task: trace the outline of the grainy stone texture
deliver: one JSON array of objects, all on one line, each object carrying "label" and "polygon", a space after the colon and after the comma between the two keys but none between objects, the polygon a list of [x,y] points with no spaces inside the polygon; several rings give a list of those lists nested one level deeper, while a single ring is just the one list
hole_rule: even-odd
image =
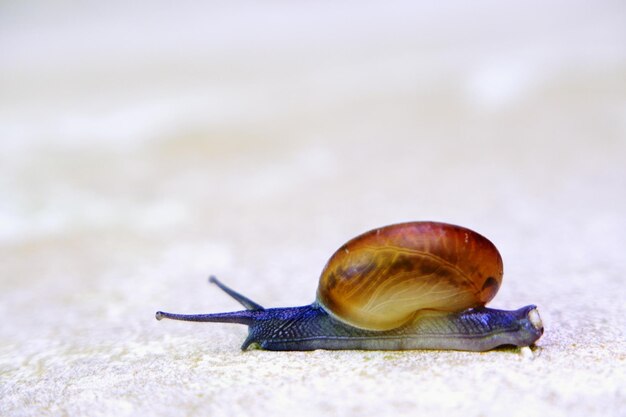
[{"label": "grainy stone texture", "polygon": [[[189,3],[119,2],[96,5],[17,3],[0,5],[0,315],[0,415],[5,416],[194,416],[409,416],[625,416],[626,404],[626,256],[626,12],[621,1],[526,3],[518,9],[496,2],[426,6],[409,3],[283,3],[197,6]],[[318,276],[327,258],[346,240],[370,228],[406,220],[436,220],[462,224],[487,236],[500,248],[506,266],[503,287],[490,306],[510,309],[537,303],[547,330],[532,353],[509,350],[480,353],[448,352],[341,352],[279,353],[238,350],[246,334],[244,326],[155,321],[154,311],[209,312],[235,310],[239,306],[205,281],[210,272],[265,306],[301,305],[313,300]]]}]

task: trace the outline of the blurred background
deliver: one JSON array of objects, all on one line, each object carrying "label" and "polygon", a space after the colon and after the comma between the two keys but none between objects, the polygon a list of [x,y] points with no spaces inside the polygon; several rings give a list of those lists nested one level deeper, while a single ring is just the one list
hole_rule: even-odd
[{"label": "blurred background", "polygon": [[[531,411],[561,415],[616,414],[626,397],[625,359],[624,331],[626,307],[623,299],[626,231],[626,7],[622,1],[577,2],[334,2],[24,2],[0,3],[0,314],[7,319],[0,328],[0,406],[3,415],[150,413],[154,415],[229,414],[236,410],[254,416],[284,410],[335,415],[401,415],[409,410],[465,416],[498,413],[522,396]],[[266,306],[305,304],[313,300],[319,272],[332,252],[348,239],[371,228],[407,220],[437,220],[465,225],[489,237],[502,250],[506,281],[492,306],[510,309],[536,302],[546,322],[541,369],[562,370],[541,382],[543,395],[531,394],[533,375],[512,377],[500,362],[484,359],[504,391],[476,391],[472,384],[448,386],[445,379],[461,370],[452,364],[439,373],[420,368],[424,381],[441,390],[371,393],[385,384],[371,375],[351,374],[363,356],[301,356],[263,357],[264,352],[238,353],[245,330],[231,326],[195,327],[154,322],[156,309],[190,312],[230,310],[237,306],[204,282],[211,272]],[[470,378],[481,378],[476,355],[449,354]],[[155,382],[187,384],[153,402],[145,399]],[[414,375],[415,363],[380,366],[391,387],[399,371]],[[294,387],[293,378],[313,365],[332,368]],[[252,392],[241,375],[264,375],[274,383]],[[249,394],[257,399],[253,411],[239,400]],[[322,394],[332,382],[338,398],[324,399]],[[508,352],[498,360],[520,366]],[[596,370],[588,366],[582,354],[595,358]],[[224,372],[219,383],[214,379],[218,362]],[[281,372],[259,367],[271,360]],[[189,371],[189,357],[194,358],[198,373]],[[166,358],[177,349],[176,361]]]}]

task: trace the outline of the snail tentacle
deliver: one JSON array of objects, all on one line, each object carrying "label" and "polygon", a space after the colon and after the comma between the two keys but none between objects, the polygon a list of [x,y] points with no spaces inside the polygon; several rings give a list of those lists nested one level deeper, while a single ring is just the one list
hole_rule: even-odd
[{"label": "snail tentacle", "polygon": [[218,286],[222,290],[237,301],[248,310],[253,310],[251,311],[260,310],[264,310],[264,307],[245,296],[239,293],[228,287],[218,280],[216,276],[212,275],[209,278],[209,282],[214,284]]},{"label": "snail tentacle", "polygon": [[168,319],[182,321],[205,322],[233,323],[237,324],[252,325],[254,321],[254,312],[247,310],[242,311],[207,314],[183,314],[171,313],[160,311],[156,312],[155,316],[157,320]]}]

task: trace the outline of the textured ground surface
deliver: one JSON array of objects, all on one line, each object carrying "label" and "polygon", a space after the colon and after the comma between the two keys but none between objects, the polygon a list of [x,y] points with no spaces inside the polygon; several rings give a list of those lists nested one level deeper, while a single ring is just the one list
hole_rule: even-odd
[{"label": "textured ground surface", "polygon": [[[272,4],[192,9],[188,4],[122,6],[0,5],[0,287],[0,416],[114,415],[197,416],[268,415],[385,416],[421,415],[470,416],[624,416],[626,408],[626,15],[622,2],[536,4],[514,11],[493,3],[412,9],[406,4]],[[393,222],[427,219],[459,223],[483,233],[499,247],[505,262],[505,283],[491,306],[510,309],[537,303],[547,330],[531,356],[512,350],[484,353],[440,352],[345,352],[277,353],[239,350],[245,327],[154,321],[154,311],[211,312],[233,310],[239,306],[205,281],[210,272],[265,306],[301,305],[312,301],[322,266],[336,248],[360,232]]]}]

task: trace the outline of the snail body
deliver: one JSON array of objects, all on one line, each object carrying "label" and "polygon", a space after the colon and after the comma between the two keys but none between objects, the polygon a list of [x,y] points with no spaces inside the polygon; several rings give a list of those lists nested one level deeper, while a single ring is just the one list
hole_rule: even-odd
[{"label": "snail body", "polygon": [[239,323],[249,326],[248,336],[242,346],[244,350],[252,346],[268,350],[360,349],[369,350],[442,349],[485,351],[503,345],[530,346],[543,334],[543,326],[537,308],[533,305],[510,311],[486,308],[485,304],[495,296],[502,282],[503,269],[501,256],[493,244],[480,234],[459,226],[433,222],[411,222],[392,225],[366,232],[343,245],[333,254],[322,271],[315,301],[307,306],[266,309],[211,277],[211,281],[242,304],[247,310],[226,313],[187,315],[157,312],[155,317],[189,321]]}]

